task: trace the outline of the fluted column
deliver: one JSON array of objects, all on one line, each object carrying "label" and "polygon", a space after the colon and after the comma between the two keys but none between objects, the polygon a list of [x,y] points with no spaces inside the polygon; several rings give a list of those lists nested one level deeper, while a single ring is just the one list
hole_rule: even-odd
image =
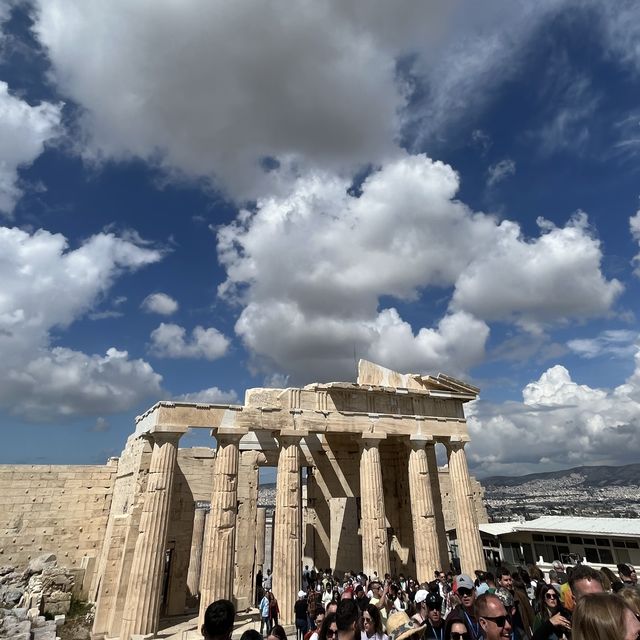
[{"label": "fluted column", "polygon": [[360,464],[361,530],[362,537],[363,571],[370,577],[376,570],[381,577],[390,570],[389,548],[387,538],[387,533],[379,442],[384,436],[368,434],[360,442],[361,451]]},{"label": "fluted column", "polygon": [[416,575],[419,582],[432,580],[435,571],[439,568],[439,551],[429,467],[425,447],[428,440],[425,436],[412,435],[410,439],[410,450],[408,467],[409,485],[413,525],[416,568]]},{"label": "fluted column", "polygon": [[216,457],[214,465],[210,512],[207,519],[203,549],[203,567],[200,582],[200,605],[198,627],[202,624],[207,607],[213,602],[220,599],[232,600],[235,556],[235,540],[237,509],[237,492],[239,457],[239,444],[241,437],[247,432],[232,428],[220,428],[215,434],[217,445]]},{"label": "fluted column", "polygon": [[299,465],[300,453],[299,446],[300,436],[281,434],[278,438],[280,446],[277,472],[276,499],[274,522],[273,577],[272,585],[274,595],[278,601],[280,609],[280,620],[282,624],[293,624],[295,620],[293,607],[301,584],[301,510]]},{"label": "fluted column", "polygon": [[152,433],[153,447],[139,530],[133,557],[124,609],[120,636],[121,640],[129,640],[132,634],[147,634],[156,633],[158,624],[167,532],[172,488],[177,455],[177,444],[181,433]]},{"label": "fluted column", "polygon": [[260,506],[257,510],[257,522],[255,546],[255,555],[256,571],[263,571],[265,560],[265,542],[266,520],[266,509]]},{"label": "fluted column", "polygon": [[449,468],[452,490],[454,495],[456,510],[456,531],[460,556],[461,569],[463,573],[473,576],[475,570],[486,570],[486,567],[473,497],[464,447],[464,442],[451,441],[447,446],[449,462]]},{"label": "fluted column", "polygon": [[189,565],[187,579],[187,587],[191,596],[196,596],[199,592],[199,590],[202,562],[202,553],[205,523],[207,512],[206,508],[196,508],[194,514],[193,530]]},{"label": "fluted column", "polygon": [[432,495],[439,552],[439,569],[446,571],[450,563],[443,510],[439,476],[435,446],[435,441],[426,442],[425,448],[432,490]]}]

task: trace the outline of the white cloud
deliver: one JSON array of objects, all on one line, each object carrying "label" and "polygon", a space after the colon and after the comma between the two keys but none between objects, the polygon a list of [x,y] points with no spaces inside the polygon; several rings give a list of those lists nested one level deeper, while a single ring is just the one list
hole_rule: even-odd
[{"label": "white cloud", "polygon": [[[601,250],[598,241],[589,234],[585,215],[576,216],[562,229],[540,220],[541,236],[533,241],[522,237],[518,224],[475,213],[455,198],[459,183],[457,175],[449,166],[422,156],[405,156],[385,165],[365,179],[359,198],[348,193],[349,182],[330,174],[311,175],[299,180],[288,198],[266,198],[258,202],[255,212],[242,211],[235,222],[218,231],[218,258],[227,271],[227,279],[219,289],[220,295],[245,305],[235,329],[249,349],[270,367],[298,376],[323,378],[353,373],[353,355],[382,359],[386,365],[405,371],[436,368],[458,374],[482,359],[488,331],[485,320],[514,321],[530,329],[548,323],[606,313],[622,288],[618,281],[606,281],[600,271]],[[420,326],[414,331],[394,308],[378,309],[382,295],[413,302],[429,287],[454,288],[453,304],[436,329]]]},{"label": "white cloud", "polygon": [[602,258],[600,243],[591,233],[585,213],[575,214],[564,228],[559,228],[541,218],[537,221],[542,234],[532,241],[522,237],[519,225],[512,222],[502,222],[494,238],[494,243],[477,255],[457,281],[452,303],[453,309],[463,309],[485,320],[512,321],[529,330],[538,331],[542,325],[574,317],[586,318],[606,314],[622,291],[623,285],[615,279],[607,280],[600,270]]},{"label": "white cloud", "polygon": [[196,0],[179,6],[169,0],[141,1],[114,0],[89,7],[84,1],[49,0],[38,3],[35,30],[52,61],[52,76],[60,91],[84,107],[81,123],[87,139],[86,153],[94,158],[139,156],[187,177],[210,177],[236,197],[252,197],[283,176],[278,172],[264,173],[260,160],[274,156],[283,166],[282,174],[306,164],[330,168],[355,166],[394,152],[397,115],[405,100],[395,78],[395,58],[364,26],[360,9],[350,16],[337,5],[306,2],[292,4],[282,0],[261,5],[245,0],[227,3]]},{"label": "white cloud", "polygon": [[469,461],[475,472],[485,474],[504,473],[517,475],[547,468],[557,468],[587,464],[620,464],[637,461],[640,454],[640,439],[636,436],[640,430],[640,351],[635,355],[636,367],[632,376],[623,384],[612,389],[594,388],[576,383],[566,368],[560,365],[553,366],[524,388],[522,403],[512,402],[494,405],[478,401],[468,406],[468,422],[472,438],[469,448]]},{"label": "white cloud", "polygon": [[223,404],[236,404],[240,401],[235,390],[231,390],[225,391],[214,386],[209,388],[194,392],[187,393],[176,396],[175,400],[194,403]]},{"label": "white cloud", "polygon": [[511,158],[506,158],[489,167],[487,173],[488,174],[487,185],[490,187],[502,181],[511,175],[514,175],[516,171],[516,164]]},{"label": "white cloud", "polygon": [[209,360],[215,360],[225,355],[231,341],[215,328],[205,328],[198,326],[193,329],[190,338],[187,338],[186,330],[179,325],[168,323],[161,323],[151,334],[150,352],[158,357],[167,358],[201,358]]},{"label": "white cloud", "polygon": [[0,80],[0,162],[0,214],[11,215],[15,205],[22,193],[19,183],[19,169],[29,165],[41,154],[47,141],[60,134],[61,105],[44,102],[37,106],[33,106],[9,93],[9,86]]},{"label": "white cloud", "polygon": [[[640,245],[640,210],[635,215],[629,218],[630,228],[632,236]],[[640,277],[640,252],[633,259],[633,263],[639,265],[635,268],[634,273],[636,276]]]},{"label": "white cloud", "polygon": [[178,302],[166,293],[157,293],[151,294],[144,299],[141,306],[144,310],[150,313],[156,313],[162,315],[170,315],[176,312],[179,307]]},{"label": "white cloud", "polygon": [[129,408],[150,395],[158,395],[160,378],[145,361],[128,359],[127,353],[111,347],[104,356],[89,355],[63,347],[50,348],[51,332],[64,330],[74,321],[88,313],[121,274],[161,260],[161,253],[153,249],[139,247],[112,234],[97,234],[71,251],[64,236],[40,230],[31,234],[16,228],[0,227],[0,280],[3,284],[0,299],[0,351],[3,361],[0,371],[0,407],[32,420],[52,420],[58,417],[112,412]]},{"label": "white cloud", "polygon": [[628,357],[633,355],[637,349],[636,343],[639,337],[637,331],[623,330],[606,330],[594,338],[570,340],[567,345],[571,351],[585,358],[590,359],[607,355],[618,357]]}]

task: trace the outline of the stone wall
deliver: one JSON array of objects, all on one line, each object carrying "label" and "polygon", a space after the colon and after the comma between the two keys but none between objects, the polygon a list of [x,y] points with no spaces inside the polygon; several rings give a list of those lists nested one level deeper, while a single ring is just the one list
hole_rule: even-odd
[{"label": "stone wall", "polygon": [[25,568],[30,560],[46,552],[54,552],[60,564],[71,569],[87,568],[86,589],[89,590],[95,562],[101,552],[111,505],[113,485],[117,468],[117,460],[104,465],[81,466],[77,465],[0,465],[0,565],[9,565]]}]

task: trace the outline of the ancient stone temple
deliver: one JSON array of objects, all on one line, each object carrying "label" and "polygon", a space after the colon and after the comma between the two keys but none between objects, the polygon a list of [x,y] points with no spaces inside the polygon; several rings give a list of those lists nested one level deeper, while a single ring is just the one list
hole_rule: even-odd
[{"label": "ancient stone temple", "polygon": [[[290,624],[304,564],[313,568],[413,575],[422,581],[431,579],[436,568],[447,567],[455,555],[466,573],[486,567],[478,528],[479,486],[469,475],[465,452],[468,433],[462,405],[476,397],[479,389],[447,376],[400,374],[361,360],[356,383],[314,383],[301,388],[247,390],[243,405],[223,405],[159,402],[136,420],[136,427],[119,459],[111,460],[102,476],[94,466],[96,490],[93,516],[64,532],[64,548],[51,548],[60,535],[60,522],[52,523],[43,543],[50,549],[83,565],[85,595],[96,602],[94,637],[125,639],[158,631],[160,616],[178,615],[199,606],[201,616],[211,600],[233,598],[239,610],[254,604],[256,574],[267,564],[273,568],[273,591],[279,601],[282,622]],[[259,469],[265,465],[277,468],[272,544],[265,545],[265,510],[258,507]],[[209,429],[215,448],[187,448],[189,429]],[[21,533],[16,528],[6,540],[0,561],[16,560],[24,548],[13,547]],[[448,473],[437,473],[436,446],[444,446],[448,461]],[[449,550],[445,530],[456,528],[457,548]],[[68,482],[83,481],[84,475],[70,472]],[[91,529],[91,546],[82,537]],[[24,528],[26,513],[16,525]],[[273,556],[264,558],[267,547]]]}]

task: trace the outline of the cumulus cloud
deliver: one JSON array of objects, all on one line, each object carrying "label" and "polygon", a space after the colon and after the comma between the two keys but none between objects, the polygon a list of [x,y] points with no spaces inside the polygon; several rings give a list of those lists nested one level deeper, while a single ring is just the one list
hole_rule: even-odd
[{"label": "cumulus cloud", "polygon": [[0,151],[0,214],[11,215],[16,203],[22,194],[19,184],[19,169],[29,165],[44,151],[45,143],[60,134],[61,105],[56,105],[46,102],[33,106],[10,94],[8,85],[0,80]]},{"label": "cumulus cloud", "polygon": [[159,393],[160,378],[146,362],[129,358],[126,352],[111,348],[103,355],[90,355],[59,346],[51,347],[51,332],[64,330],[74,321],[90,312],[94,305],[108,290],[115,279],[124,273],[160,261],[161,253],[155,249],[137,246],[112,234],[101,233],[91,237],[76,249],[70,250],[64,236],[40,230],[31,234],[16,228],[0,227],[0,280],[4,284],[0,301],[0,352],[3,356],[3,365],[0,371],[0,407],[32,420],[51,420],[61,417],[111,412],[130,408],[145,398]]},{"label": "cumulus cloud", "polygon": [[509,158],[506,158],[489,167],[487,173],[488,176],[487,180],[487,184],[489,187],[493,186],[502,181],[511,175],[514,175],[516,171],[516,162]]},{"label": "cumulus cloud", "polygon": [[157,293],[151,294],[144,299],[141,305],[142,309],[150,313],[156,313],[162,315],[171,315],[177,311],[179,307],[178,302],[166,293]]},{"label": "cumulus cloud", "polygon": [[637,461],[640,451],[640,441],[637,436],[640,429],[640,351],[635,354],[635,371],[625,383],[612,389],[594,388],[575,382],[566,368],[561,365],[552,366],[537,379],[524,387],[521,402],[507,402],[498,405],[476,401],[468,406],[468,423],[472,439],[469,449],[469,460],[476,473],[487,475],[502,473],[518,475],[546,468],[558,468],[588,464],[620,464]]},{"label": "cumulus cloud", "polygon": [[[517,224],[472,211],[455,198],[459,183],[457,174],[449,166],[420,155],[405,155],[371,173],[362,184],[360,196],[351,194],[348,182],[332,174],[313,174],[299,180],[290,196],[260,199],[255,211],[242,211],[235,222],[218,230],[218,257],[228,274],[218,293],[244,305],[235,330],[254,354],[288,373],[327,377],[353,373],[353,353],[379,360],[405,371],[437,368],[458,375],[481,360],[489,331],[485,320],[513,320],[530,328],[542,323],[606,313],[622,288],[618,281],[607,281],[600,271],[601,250],[598,241],[590,234],[585,215],[576,216],[562,229],[540,220],[541,237],[531,240],[523,237]],[[436,327],[412,327],[393,307],[379,309],[383,295],[410,302],[425,294],[426,287],[454,288],[451,307]]]},{"label": "cumulus cloud", "polygon": [[198,391],[187,393],[176,396],[175,400],[194,403],[221,404],[235,404],[239,403],[239,397],[235,390],[231,390],[225,391],[215,386]]},{"label": "cumulus cloud", "polygon": [[[227,3],[196,0],[179,6],[168,0],[135,2],[118,0],[89,7],[83,1],[51,0],[37,3],[35,31],[52,61],[52,76],[61,92],[83,106],[81,125],[87,139],[86,153],[93,158],[137,156],[160,164],[169,171],[193,178],[209,177],[237,198],[255,197],[265,185],[275,183],[291,169],[308,164],[329,168],[359,165],[393,152],[397,113],[406,101],[394,74],[396,62],[388,47],[381,47],[362,24],[363,11],[349,15],[338,6],[306,2],[292,4],[283,0],[261,5],[245,0]],[[263,159],[277,159],[282,171],[264,172]]]},{"label": "cumulus cloud", "polygon": [[499,226],[490,251],[484,251],[459,275],[452,301],[452,307],[463,309],[486,320],[510,320],[529,330],[538,331],[544,324],[574,317],[586,318],[605,314],[623,290],[622,284],[615,279],[607,280],[601,272],[602,252],[599,240],[591,234],[586,215],[580,211],[571,218],[565,227],[560,228],[541,218],[537,221],[541,232],[538,238],[529,241],[523,237],[518,224],[506,221]]},{"label": "cumulus cloud", "polygon": [[161,323],[151,334],[150,352],[160,358],[200,358],[210,360],[215,360],[225,355],[231,341],[215,328],[205,328],[198,326],[193,329],[191,336],[187,337],[186,329],[176,324],[168,323]]}]

